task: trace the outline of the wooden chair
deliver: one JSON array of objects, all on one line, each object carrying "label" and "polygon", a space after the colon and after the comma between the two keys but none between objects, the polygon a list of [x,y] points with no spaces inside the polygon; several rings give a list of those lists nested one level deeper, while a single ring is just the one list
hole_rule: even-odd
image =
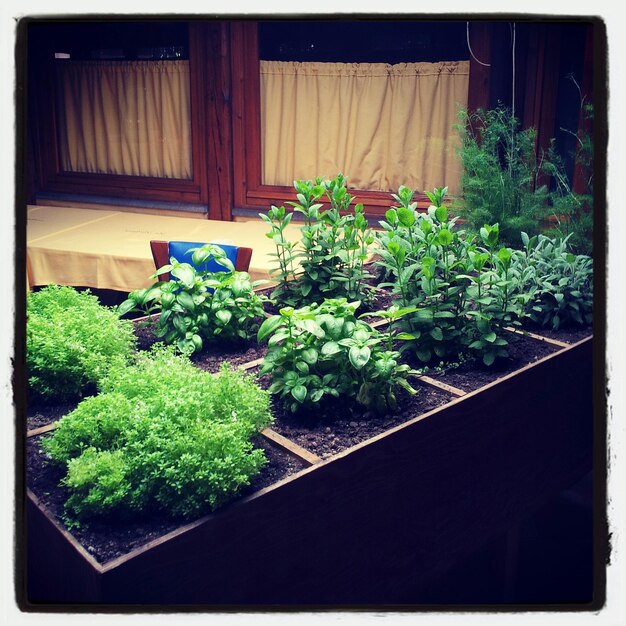
[{"label": "wooden chair", "polygon": [[[172,242],[157,240],[151,240],[150,245],[153,258],[157,270],[167,264],[169,264],[170,256],[176,257],[180,261],[184,260],[179,258],[174,254],[170,254],[170,244],[177,244],[179,248],[185,246],[189,248],[202,247],[205,243],[195,242]],[[219,246],[227,250],[229,258],[235,256],[234,265],[236,271],[248,271],[250,264],[253,248],[235,246],[216,243]],[[158,276],[162,280],[170,280],[170,276],[168,272],[164,272]]]}]

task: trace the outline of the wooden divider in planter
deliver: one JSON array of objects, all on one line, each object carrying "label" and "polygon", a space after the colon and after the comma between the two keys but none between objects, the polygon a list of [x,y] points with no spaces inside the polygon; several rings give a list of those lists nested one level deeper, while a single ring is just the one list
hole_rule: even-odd
[{"label": "wooden divider in planter", "polygon": [[[592,338],[588,337],[473,392],[456,391],[456,399],[321,462],[307,451],[310,467],[105,564],[100,564],[55,520],[30,491],[27,495],[28,549],[28,601],[35,607],[59,603],[104,604],[198,604],[206,606],[243,605],[368,605],[393,602],[410,588],[419,604],[419,588],[492,538],[506,531],[527,514],[589,471],[592,463]],[[284,438],[270,431],[265,433],[276,446],[285,444]],[[285,447],[298,456],[302,449],[290,443]]]}]

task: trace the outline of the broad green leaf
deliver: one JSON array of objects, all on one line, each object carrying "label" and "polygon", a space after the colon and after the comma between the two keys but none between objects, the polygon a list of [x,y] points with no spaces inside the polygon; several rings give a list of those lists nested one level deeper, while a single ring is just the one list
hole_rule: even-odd
[{"label": "broad green leaf", "polygon": [[483,355],[483,362],[488,366],[492,365],[495,360],[495,354],[490,352],[488,352]]},{"label": "broad green leaf", "polygon": [[336,341],[330,341],[323,344],[321,348],[321,353],[325,356],[331,356],[340,352],[341,352],[341,347]]},{"label": "broad green leaf", "polygon": [[136,306],[135,301],[131,299],[127,299],[118,306],[117,310],[117,314],[120,316],[124,315],[129,312],[134,310]]},{"label": "broad green leaf", "polygon": [[173,317],[173,324],[176,330],[180,333],[185,333],[187,328],[187,326],[184,320],[180,315],[177,315]]},{"label": "broad green leaf", "polygon": [[177,295],[176,299],[183,308],[188,311],[195,311],[195,304],[192,297],[188,292],[183,291]]},{"label": "broad green leaf", "polygon": [[397,208],[397,214],[399,222],[402,226],[409,228],[415,223],[415,216],[413,212],[408,209],[404,207]]},{"label": "broad green leaf", "polygon": [[260,327],[257,334],[257,341],[261,342],[269,335],[282,325],[284,319],[279,315],[275,315],[263,321]]},{"label": "broad green leaf", "polygon": [[188,287],[192,287],[194,283],[195,277],[195,272],[191,266],[187,264],[181,264],[171,268],[171,275],[180,280],[184,285]]},{"label": "broad green leaf", "polygon": [[512,254],[512,250],[508,248],[504,247],[499,249],[497,255],[501,262],[502,261],[505,265],[510,261]]},{"label": "broad green leaf", "polygon": [[438,222],[441,223],[447,222],[448,218],[448,212],[446,207],[444,206],[440,206],[436,208],[435,212],[435,216]]},{"label": "broad green leaf", "polygon": [[306,386],[301,385],[297,385],[291,389],[291,394],[299,403],[303,403],[306,398],[307,392]]},{"label": "broad green leaf", "polygon": [[368,346],[364,346],[360,348],[354,345],[349,351],[349,357],[350,361],[354,367],[358,370],[362,369],[366,365],[370,359],[371,355],[371,351]]},{"label": "broad green leaf", "polygon": [[415,334],[414,334],[403,332],[396,334],[395,338],[399,340],[407,340],[405,341],[415,340],[416,338]]},{"label": "broad green leaf", "polygon": [[295,362],[296,369],[303,374],[306,375],[309,373],[309,367],[307,363],[303,360],[299,360]]},{"label": "broad green leaf", "polygon": [[[274,394],[279,392],[283,390],[285,388],[285,384],[283,380],[280,379],[275,381],[270,385],[268,391],[270,394]],[[271,371],[271,369],[267,371]]]},{"label": "broad green leaf", "polygon": [[300,353],[301,358],[310,365],[314,365],[318,359],[318,351],[314,348],[307,348]]},{"label": "broad green leaf", "polygon": [[325,337],[325,332],[317,322],[312,319],[302,319],[296,321],[295,325],[298,327],[303,329],[315,336],[321,339]]},{"label": "broad green leaf", "polygon": [[453,238],[452,234],[448,229],[444,228],[439,232],[437,236],[437,240],[438,244],[444,247],[449,246],[452,242]]},{"label": "broad green leaf", "polygon": [[439,327],[435,327],[431,329],[429,335],[430,333],[431,337],[437,341],[442,341],[443,339],[443,334],[440,328]]},{"label": "broad green leaf", "polygon": [[494,343],[497,338],[497,336],[495,332],[492,331],[483,336],[484,340],[490,343]]},{"label": "broad green leaf", "polygon": [[417,351],[416,349],[416,354],[420,360],[420,361],[425,362],[427,362],[431,360],[432,354],[430,350],[428,349],[418,349]]},{"label": "broad green leaf", "polygon": [[230,321],[232,317],[232,313],[230,310],[226,309],[221,309],[216,312],[216,317],[223,325],[227,325]]},{"label": "broad green leaf", "polygon": [[423,323],[432,323],[433,319],[433,311],[430,309],[424,308],[426,309],[420,309],[416,312],[416,316],[417,320]]},{"label": "broad green leaf", "polygon": [[324,394],[324,390],[322,389],[316,389],[309,393],[309,397],[311,401],[311,402],[316,403],[321,399]]}]

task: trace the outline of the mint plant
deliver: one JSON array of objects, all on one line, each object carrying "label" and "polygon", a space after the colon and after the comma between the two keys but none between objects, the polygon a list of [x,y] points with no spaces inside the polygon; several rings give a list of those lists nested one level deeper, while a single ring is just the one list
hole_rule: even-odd
[{"label": "mint plant", "polygon": [[119,319],[114,310],[100,305],[98,298],[87,291],[80,292],[71,287],[51,285],[38,291],[30,292],[27,297],[26,357],[29,387],[37,395],[49,400],[60,401],[79,397],[94,390],[111,367],[128,361],[135,349],[135,340],[132,324],[128,321]]},{"label": "mint plant", "polygon": [[399,363],[400,353],[390,348],[390,340],[365,322],[356,318],[355,313],[360,304],[342,299],[326,299],[322,304],[313,304],[296,310],[291,307],[283,307],[279,314],[265,320],[258,332],[259,341],[268,340],[268,351],[260,371],[261,375],[270,373],[272,380],[269,392],[278,395],[292,412],[318,407],[327,398],[338,398],[357,401],[373,412],[383,413],[396,407],[396,387],[401,386],[410,393],[415,393],[406,379],[413,372],[408,365]]},{"label": "mint plant", "polygon": [[465,312],[467,281],[462,278],[466,271],[473,242],[460,235],[455,229],[456,218],[450,219],[444,201],[448,189],[439,188],[428,194],[432,204],[426,214],[417,213],[417,204],[412,201],[414,192],[402,186],[394,197],[400,206],[392,208],[386,212],[386,220],[381,222],[383,230],[379,235],[381,261],[377,262],[385,271],[388,281],[380,286],[391,287],[393,293],[399,295],[400,307],[413,309],[414,313],[405,316],[401,323],[402,329],[415,338],[405,346],[414,351],[421,362],[428,363],[435,357],[444,358],[458,354],[462,340],[463,316]]},{"label": "mint plant", "polygon": [[490,365],[498,358],[507,356],[506,326],[519,325],[531,296],[523,290],[530,276],[518,252],[499,245],[500,230],[498,224],[484,224],[479,230],[477,237],[455,229],[456,218],[450,219],[445,202],[446,188],[438,188],[427,195],[432,203],[426,214],[418,213],[413,198],[414,192],[402,186],[394,196],[399,205],[386,212],[386,220],[381,222],[379,263],[387,275],[387,282],[382,284],[398,296],[399,306],[414,311],[402,317],[399,326],[411,338],[403,348],[412,350],[421,362],[429,365],[436,359],[459,361],[467,353],[482,359],[484,364]]},{"label": "mint plant", "polygon": [[[170,281],[158,281],[149,288],[131,292],[128,299],[120,305],[118,311],[120,315],[133,311],[140,311],[147,315],[160,311],[156,325],[155,334],[167,344],[174,344],[184,355],[203,350],[206,341],[228,342],[249,340],[255,335],[264,316],[263,304],[268,297],[255,293],[253,289],[264,281],[251,282],[249,274],[245,272],[237,272],[223,250],[219,246],[208,244],[194,250],[192,257],[193,264],[180,263],[172,257],[169,264],[159,269],[151,278],[155,278],[163,272],[169,272],[174,279]],[[224,272],[210,272],[199,268],[211,256],[225,268]]]},{"label": "mint plant", "polygon": [[95,516],[110,514],[130,516],[153,510],[177,517],[193,517],[217,508],[230,499],[258,473],[266,462],[263,450],[253,448],[252,440],[259,430],[270,424],[269,395],[255,384],[252,378],[225,366],[218,375],[211,375],[196,368],[185,358],[175,354],[173,348],[162,348],[139,356],[135,366],[112,368],[102,383],[102,394],[82,401],[75,410],[60,420],[56,432],[42,440],[42,448],[55,463],[67,471],[62,483],[70,492],[66,507],[67,523],[76,525]]},{"label": "mint plant", "polygon": [[505,246],[497,249],[499,234],[499,224],[490,225],[486,224],[480,229],[479,235],[485,247],[477,249],[470,254],[474,274],[463,276],[473,283],[467,290],[467,297],[472,304],[465,313],[469,321],[465,329],[465,342],[468,348],[480,357],[485,365],[491,365],[499,357],[508,357],[507,344],[503,329],[508,326],[519,324],[519,318],[523,316],[523,309],[514,293],[517,282],[515,270],[511,267],[513,251]]},{"label": "mint plant", "polygon": [[[346,297],[351,300],[364,300],[370,296],[365,282],[370,276],[364,265],[375,238],[369,226],[361,203],[355,204],[352,213],[349,208],[354,199],[347,191],[347,180],[340,174],[331,180],[299,180],[294,182],[297,201],[288,203],[293,207],[293,212],[301,214],[304,221],[299,242],[289,242],[285,237],[285,230],[293,216],[282,207],[272,206],[267,215],[260,214],[271,230],[267,235],[276,245],[275,257],[278,265],[272,273],[279,283],[271,296],[283,304],[297,306],[326,298]],[[324,210],[324,198],[331,204]]]}]

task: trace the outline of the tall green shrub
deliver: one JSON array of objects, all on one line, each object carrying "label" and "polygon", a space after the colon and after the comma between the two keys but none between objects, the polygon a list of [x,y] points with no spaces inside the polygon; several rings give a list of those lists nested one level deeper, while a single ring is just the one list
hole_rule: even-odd
[{"label": "tall green shrub", "polygon": [[383,229],[378,236],[380,244],[378,265],[383,268],[389,282],[385,283],[398,297],[400,307],[409,311],[397,322],[410,340],[403,345],[403,349],[412,349],[421,362],[430,363],[440,359],[457,359],[462,352],[480,356],[486,365],[490,365],[499,357],[507,356],[506,342],[503,327],[517,323],[522,313],[520,296],[515,290],[519,277],[516,269],[511,267],[512,251],[499,245],[499,226],[485,224],[480,228],[477,238],[455,229],[458,217],[450,218],[444,202],[447,188],[438,188],[427,194],[432,203],[425,214],[417,212],[417,205],[412,200],[415,192],[402,185],[394,198],[399,205],[388,210],[381,224]]},{"label": "tall green shrub", "polygon": [[518,121],[506,107],[499,107],[488,111],[480,109],[470,114],[465,110],[460,111],[458,128],[462,139],[459,155],[463,167],[461,200],[456,210],[466,221],[472,231],[477,232],[485,224],[499,223],[501,243],[510,246],[518,245],[521,230],[533,235],[541,232],[542,222],[550,213],[549,191],[546,185],[539,183],[539,177],[546,165],[545,159],[539,159],[536,150],[536,131],[532,128],[521,130]]},{"label": "tall green shrub", "polygon": [[[293,212],[302,215],[305,224],[300,228],[301,236],[299,242],[290,242],[285,236],[285,230],[291,221],[293,214],[286,211],[284,207],[272,206],[267,215],[259,214],[271,229],[267,236],[277,245],[274,255],[277,265],[271,272],[279,284],[272,294],[282,305],[301,306],[327,298],[345,297],[351,300],[367,300],[370,295],[365,281],[370,277],[364,265],[375,238],[366,218],[363,205],[359,202],[351,209],[354,198],[347,192],[347,180],[341,173],[331,180],[316,179],[294,181],[298,201],[287,203],[293,206]],[[330,203],[329,207],[324,208],[324,199]]]},{"label": "tall green shrub", "polygon": [[26,335],[28,379],[31,390],[42,397],[52,400],[63,400],[81,396],[89,386],[95,386],[113,366],[125,363],[134,350],[135,340],[131,322],[119,319],[114,311],[99,304],[98,298],[87,291],[80,292],[71,287],[51,285],[41,290],[27,294],[27,331]]},{"label": "tall green shrub", "polygon": [[[593,247],[593,156],[594,150],[592,136],[584,127],[575,132],[569,131],[575,138],[575,148],[573,152],[574,165],[581,171],[582,193],[574,191],[572,182],[569,178],[562,158],[555,148],[553,139],[542,169],[552,178],[550,194],[552,209],[551,224],[544,234],[560,239],[568,238],[568,245],[572,252],[591,256]],[[581,114],[587,124],[591,125],[593,118],[593,106],[584,102],[581,96]]]}]

